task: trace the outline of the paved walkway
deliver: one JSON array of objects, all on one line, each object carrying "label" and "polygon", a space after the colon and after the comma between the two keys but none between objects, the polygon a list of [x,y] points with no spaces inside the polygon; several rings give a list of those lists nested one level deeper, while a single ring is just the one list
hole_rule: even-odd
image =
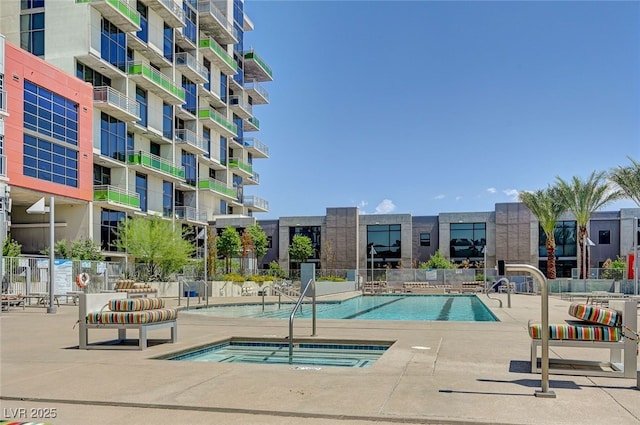
[{"label": "paved walkway", "polygon": [[[310,368],[275,365],[173,362],[150,358],[233,336],[287,336],[289,321],[281,319],[223,319],[180,312],[177,344],[157,344],[143,351],[78,350],[77,306],[61,305],[56,314],[47,314],[43,307],[19,308],[0,314],[1,344],[0,418],[68,425],[83,424],[297,424],[464,424],[640,424],[640,394],[634,379],[551,375],[550,388],[558,396],[554,399],[534,397],[535,390],[540,389],[540,375],[528,373],[529,340],[526,328],[527,320],[540,318],[540,297],[514,294],[511,308],[506,307],[506,294],[499,295],[505,306],[480,296],[499,318],[499,323],[412,322],[318,320],[318,338],[397,341],[372,367],[361,369],[334,367]],[[566,320],[569,301],[550,298],[550,321]],[[604,350],[553,349],[552,356],[592,353],[595,359],[607,360]],[[310,336],[310,320],[296,320],[295,336]],[[111,336],[107,330],[90,332],[90,337]],[[168,329],[151,332],[150,336],[164,337]],[[212,298],[211,303],[235,301],[230,299]],[[55,419],[41,418],[54,411]]]}]

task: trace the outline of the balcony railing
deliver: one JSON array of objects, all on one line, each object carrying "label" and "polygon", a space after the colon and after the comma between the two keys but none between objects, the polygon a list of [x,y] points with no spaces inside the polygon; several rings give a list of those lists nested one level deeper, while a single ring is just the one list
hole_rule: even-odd
[{"label": "balcony railing", "polygon": [[257,209],[266,212],[269,210],[269,205],[268,201],[265,200],[256,196],[245,196],[244,199],[243,205]]},{"label": "balcony railing", "polygon": [[136,121],[140,119],[140,106],[138,102],[133,99],[129,98],[122,93],[108,86],[100,86],[93,89],[93,103],[98,105],[103,104],[107,107],[109,114],[123,121]]},{"label": "balcony railing", "polygon": [[273,73],[271,69],[257,53],[253,50],[250,50],[243,53],[245,61],[245,66],[244,70],[245,74],[245,78],[250,79],[254,79],[258,81],[273,81]]},{"label": "balcony railing", "polygon": [[212,38],[204,38],[199,41],[199,47],[202,54],[213,63],[226,75],[233,75],[238,71],[237,65],[231,56]]},{"label": "balcony railing", "polygon": [[233,199],[237,199],[237,189],[234,188],[221,181],[214,179],[209,179],[205,180],[200,180],[198,183],[198,189],[207,189],[218,193],[224,195]]},{"label": "balcony railing", "polygon": [[245,81],[244,86],[247,93],[251,95],[253,100],[253,104],[269,104],[269,93],[258,81],[254,80]]},{"label": "balcony railing", "polygon": [[185,176],[185,172],[184,167],[176,167],[173,162],[150,153],[142,151],[129,151],[127,161],[131,165],[140,165],[146,168],[163,173],[164,174],[173,177],[177,179],[184,180]]},{"label": "balcony railing", "polygon": [[207,141],[203,138],[199,137],[196,133],[190,130],[186,129],[175,129],[175,136],[176,144],[183,144],[188,146],[192,148],[184,148],[192,153],[195,148],[197,154],[205,153],[208,152],[208,148]]},{"label": "balcony railing", "polygon": [[243,130],[246,131],[255,131],[259,130],[260,125],[259,120],[255,117],[251,117],[243,121]]},{"label": "balcony railing", "polygon": [[214,109],[212,108],[199,109],[198,114],[199,118],[204,119],[208,119],[216,123],[221,129],[226,130],[228,137],[232,137],[237,136],[237,126],[231,122],[230,122]]},{"label": "balcony railing", "polygon": [[175,206],[175,212],[176,218],[181,220],[194,221],[206,223],[207,221],[207,215],[206,211],[200,211],[193,207],[183,206]]},{"label": "balcony railing", "polygon": [[198,63],[195,57],[190,54],[186,52],[180,52],[175,55],[176,67],[184,74],[195,83],[197,84],[206,82],[208,78],[208,71],[202,64]]},{"label": "balcony railing", "polygon": [[242,118],[250,118],[253,114],[252,105],[247,102],[240,96],[229,96],[229,104],[236,114]]},{"label": "balcony railing", "polygon": [[207,32],[211,33],[224,44],[234,44],[238,42],[238,33],[232,24],[228,21],[226,16],[222,13],[215,4],[214,0],[199,0],[197,3],[200,27]]},{"label": "balcony railing", "polygon": [[269,156],[269,150],[268,146],[261,142],[258,138],[252,137],[248,137],[246,138],[242,138],[242,145],[253,153],[254,153],[254,157],[261,157],[265,158]]},{"label": "balcony railing", "polygon": [[174,28],[179,27],[185,27],[185,14],[181,7],[172,0],[147,0],[145,3],[156,11],[163,19],[165,23]]},{"label": "balcony railing", "polygon": [[[173,104],[181,104],[185,102],[185,91],[174,83],[169,76],[163,74],[149,65],[139,61],[128,63],[127,71],[129,76],[134,77],[135,82],[153,91],[165,100],[172,101]],[[152,84],[144,84],[148,82]]]},{"label": "balcony railing", "polygon": [[139,31],[141,28],[141,21],[140,14],[126,0],[76,0],[76,3],[89,3],[96,9],[106,18],[125,32]]},{"label": "balcony railing", "polygon": [[97,202],[108,202],[131,208],[139,208],[140,206],[139,194],[134,192],[129,192],[119,187],[108,185],[98,185],[94,187],[94,193],[93,200]]},{"label": "balcony railing", "polygon": [[241,170],[250,175],[253,175],[253,169],[251,165],[244,162],[239,158],[235,157],[233,157],[229,159],[229,163],[228,163],[230,168],[237,168]]}]

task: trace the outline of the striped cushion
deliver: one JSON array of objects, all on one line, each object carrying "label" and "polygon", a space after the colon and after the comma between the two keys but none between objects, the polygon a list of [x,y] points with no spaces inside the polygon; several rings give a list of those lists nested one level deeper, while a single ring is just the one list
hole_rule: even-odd
[{"label": "striped cushion", "polygon": [[619,327],[622,322],[622,315],[617,311],[612,309],[604,308],[586,304],[572,303],[569,307],[569,314],[574,317],[592,323],[601,324],[607,326],[612,326]]},{"label": "striped cushion", "polygon": [[165,302],[163,298],[127,298],[123,299],[113,299],[109,301],[108,306],[111,311],[118,312],[140,311],[145,310],[156,309],[165,307]]},{"label": "striped cushion", "polygon": [[[557,340],[574,340],[597,341],[619,341],[621,338],[621,332],[619,328],[606,326],[592,325],[558,324],[551,324],[549,327],[549,338]],[[542,328],[542,324],[529,324],[529,333],[532,339],[541,339]]]},{"label": "striped cushion", "polygon": [[92,324],[140,324],[176,320],[178,311],[172,308],[167,308],[165,309],[159,309],[142,311],[124,312],[105,311],[103,312],[92,312],[87,315],[87,323]]}]

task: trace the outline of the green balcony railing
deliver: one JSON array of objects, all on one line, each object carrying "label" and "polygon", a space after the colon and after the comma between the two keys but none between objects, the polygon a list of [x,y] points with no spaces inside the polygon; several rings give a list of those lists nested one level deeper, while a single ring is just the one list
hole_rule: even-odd
[{"label": "green balcony railing", "polygon": [[135,208],[140,208],[139,194],[128,192],[125,190],[114,186],[106,185],[98,185],[94,187],[93,200],[97,202],[111,202],[128,207]]},{"label": "green balcony railing", "polygon": [[137,75],[141,75],[166,91],[185,102],[185,91],[183,89],[172,82],[169,77],[141,62],[128,62],[128,74],[133,76]]},{"label": "green balcony railing", "polygon": [[253,59],[263,70],[272,80],[273,78],[273,74],[272,70],[255,51],[251,50],[243,53],[243,55],[245,59]]},{"label": "green balcony railing", "polygon": [[237,190],[229,186],[225,183],[218,180],[212,179],[205,180],[200,180],[198,183],[198,189],[208,189],[214,191],[232,198],[237,198]]},{"label": "green balcony railing", "polygon": [[205,38],[200,40],[199,45],[200,48],[209,48],[215,53],[231,68],[237,73],[237,65],[231,56],[211,38]]},{"label": "green balcony railing", "polygon": [[140,16],[136,9],[127,2],[123,0],[76,0],[76,3],[96,3],[100,2],[108,4],[128,19],[133,23],[139,27],[141,23]]},{"label": "green balcony railing", "polygon": [[259,120],[255,117],[249,117],[247,121],[257,128],[259,129],[260,128],[260,124]]},{"label": "green balcony railing", "polygon": [[149,153],[141,151],[129,151],[127,160],[128,164],[137,165],[141,165],[164,173],[183,180],[185,177],[185,172],[183,167],[177,167],[171,162],[165,159]]},{"label": "green balcony railing", "polygon": [[220,125],[227,129],[235,135],[237,135],[238,131],[237,126],[230,122],[219,113],[215,109],[210,108],[199,109],[198,114],[199,118],[208,118],[214,121]]},{"label": "green balcony railing", "polygon": [[253,174],[253,169],[251,165],[246,163],[242,161],[238,158],[232,157],[229,161],[229,167],[234,168],[238,168],[243,171],[249,174]]}]

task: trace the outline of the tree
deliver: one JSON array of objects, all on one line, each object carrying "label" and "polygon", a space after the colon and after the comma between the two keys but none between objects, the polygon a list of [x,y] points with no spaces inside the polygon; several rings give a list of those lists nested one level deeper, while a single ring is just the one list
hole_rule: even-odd
[{"label": "tree", "polygon": [[175,227],[170,221],[155,217],[134,217],[121,221],[116,232],[117,236],[116,246],[121,249],[133,258],[135,262],[146,266],[146,279],[165,279],[170,274],[181,270],[183,266],[187,264],[195,251],[195,247],[187,238],[191,230]]},{"label": "tree", "polygon": [[289,252],[290,258],[294,261],[302,263],[306,261],[313,253],[313,249],[311,239],[307,236],[295,234],[289,247]]},{"label": "tree", "polygon": [[241,239],[236,229],[231,226],[227,226],[217,238],[216,244],[218,253],[225,258],[225,272],[230,273],[230,261],[231,257],[237,256],[242,247]]},{"label": "tree", "polygon": [[246,274],[246,260],[249,256],[254,250],[254,246],[252,238],[250,233],[246,230],[240,235],[241,245],[241,269],[243,274]]},{"label": "tree", "polygon": [[21,253],[22,245],[17,242],[16,240],[12,239],[10,233],[7,238],[4,240],[4,244],[2,248],[4,257],[18,257]]},{"label": "tree", "polygon": [[207,238],[207,268],[208,276],[215,276],[217,272],[217,261],[218,257],[217,240],[217,234],[212,226],[207,226],[208,237]]},{"label": "tree", "polygon": [[253,253],[256,260],[256,264],[267,252],[268,248],[268,243],[267,236],[259,224],[255,223],[244,230],[250,234],[253,245]]},{"label": "tree", "polygon": [[607,182],[605,172],[599,172],[593,171],[587,180],[583,180],[575,176],[568,182],[559,177],[556,178],[560,199],[562,199],[566,207],[574,216],[576,220],[578,228],[578,242],[580,245],[581,260],[579,268],[581,272],[580,277],[586,278],[586,270],[583,269],[585,264],[588,268],[589,260],[588,249],[585,253],[584,242],[589,235],[587,226],[593,213],[609,203],[621,198],[623,194],[620,190],[614,189]]},{"label": "tree", "polygon": [[541,227],[546,236],[547,266],[547,278],[552,279],[556,279],[556,259],[555,252],[556,248],[555,231],[555,227],[560,217],[566,210],[565,204],[561,198],[558,189],[554,187],[549,187],[544,190],[538,190],[534,192],[521,192],[519,196],[520,200],[531,212],[538,220]]},{"label": "tree", "polygon": [[430,258],[427,262],[420,263],[420,268],[425,269],[453,269],[457,268],[457,265],[446,258],[442,254],[438,249]]},{"label": "tree", "polygon": [[609,178],[624,194],[624,196],[633,200],[640,208],[640,163],[629,157],[632,165],[625,167],[617,167],[610,171]]}]

